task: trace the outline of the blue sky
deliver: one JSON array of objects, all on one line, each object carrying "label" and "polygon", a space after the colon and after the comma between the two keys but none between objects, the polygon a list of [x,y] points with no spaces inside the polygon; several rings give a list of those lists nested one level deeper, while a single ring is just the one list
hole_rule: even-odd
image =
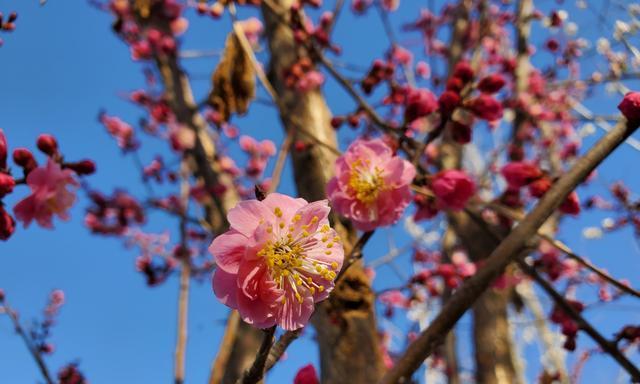
[{"label": "blue sky", "polygon": [[[84,198],[73,208],[71,222],[57,222],[54,232],[33,227],[23,231],[21,227],[10,241],[0,244],[0,287],[6,291],[9,302],[28,320],[39,314],[51,289],[64,289],[67,299],[52,338],[57,350],[47,361],[54,372],[65,363],[76,359],[92,383],[171,383],[176,320],[177,284],[175,277],[158,288],[148,289],[134,265],[135,252],[124,248],[118,240],[91,236],[81,223],[87,202]],[[0,128],[4,128],[11,149],[20,146],[33,147],[37,135],[44,132],[55,134],[69,159],[89,157],[97,161],[98,173],[89,180],[92,186],[107,192],[117,187],[127,187],[133,194],[144,195],[131,159],[121,155],[96,118],[102,108],[134,124],[142,114],[121,97],[124,92],[145,86],[141,65],[130,61],[128,49],[110,31],[111,16],[96,9],[84,1],[50,0],[44,8],[35,0],[0,0],[0,12],[18,11],[17,31],[4,35],[5,44],[0,50]],[[207,281],[192,285],[187,371],[187,383],[206,383],[210,365],[217,350],[227,309],[215,301]],[[628,230],[592,242],[579,236],[584,226],[598,225],[604,214],[588,213],[577,219],[566,219],[561,238],[615,275],[628,278],[640,287],[638,244]],[[345,52],[343,61],[365,65],[372,58],[383,56],[389,42],[375,13],[360,19],[345,11],[335,33]],[[10,384],[41,382],[36,367],[6,318],[0,317],[0,378]],[[640,182],[632,165],[639,161],[639,153],[625,145],[604,164],[590,191],[603,191],[608,183],[622,178],[637,190]],[[187,49],[220,49],[230,26],[228,17],[216,22],[186,12],[192,24],[183,45]],[[318,362],[311,331],[289,349],[289,358],[274,370],[270,383],[288,383],[301,365]],[[272,109],[257,103],[250,115],[239,122],[240,131],[279,142],[282,137],[279,119]],[[607,336],[624,324],[640,321],[640,312],[634,302],[622,301],[604,309],[587,313]],[[202,98],[209,88],[209,75],[218,59],[214,57],[187,61],[186,67],[192,75],[195,94]],[[595,383],[615,378],[618,372],[607,358],[596,358],[588,364],[582,382]],[[331,81],[325,87],[329,104],[335,114],[350,112],[354,103]],[[403,0],[400,10],[391,17],[396,27],[415,19],[418,7],[427,3]],[[598,112],[615,115],[618,96],[607,97],[600,89],[588,104]],[[387,251],[385,230],[366,247],[366,260],[376,259]],[[160,213],[149,216],[149,231],[174,230],[175,224]],[[377,288],[398,285],[398,279],[383,266],[376,281]],[[525,356],[529,361],[528,377],[533,380],[538,370],[536,347],[529,347]],[[568,6],[580,26],[594,22],[589,11],[578,11]],[[146,161],[165,148],[151,143],[141,152]],[[294,193],[288,165],[280,192]],[[471,368],[469,344],[462,340],[460,347],[466,357],[463,366]],[[460,340],[469,334],[470,319],[464,317],[460,326]],[[418,53],[417,34],[403,34],[400,41],[412,43]],[[409,240],[398,229],[390,232],[400,246]],[[588,28],[585,33],[589,40],[609,31]],[[348,130],[341,137],[342,145],[355,135]],[[14,204],[21,191],[6,199],[9,207]],[[401,268],[410,268],[406,256],[398,262]],[[542,52],[533,59],[544,62],[550,59]],[[579,345],[589,345],[586,335],[580,335]],[[585,140],[584,149],[593,143],[594,137]],[[255,13],[242,9],[242,18]]]}]

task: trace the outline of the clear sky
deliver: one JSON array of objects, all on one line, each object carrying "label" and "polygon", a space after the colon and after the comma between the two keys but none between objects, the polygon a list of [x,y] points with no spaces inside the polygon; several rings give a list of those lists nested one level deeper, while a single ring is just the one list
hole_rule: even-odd
[{"label": "clear sky", "polygon": [[[60,288],[66,292],[66,301],[52,338],[57,351],[46,359],[54,372],[66,362],[77,360],[92,384],[171,383],[176,326],[177,278],[173,278],[158,288],[148,288],[134,266],[135,250],[126,250],[118,240],[92,236],[83,225],[83,213],[88,201],[81,197],[69,222],[56,222],[54,232],[33,226],[27,230],[20,228],[9,242],[0,243],[0,287],[6,291],[8,300],[27,321],[40,313],[50,290]],[[123,157],[96,117],[102,108],[134,124],[142,114],[122,98],[123,93],[144,86],[141,64],[130,61],[128,48],[110,31],[111,16],[80,0],[51,0],[42,8],[36,0],[0,0],[0,12],[18,11],[17,31],[4,36],[5,44],[0,49],[0,127],[4,129],[11,149],[20,146],[33,147],[38,133],[54,133],[69,159],[89,157],[97,161],[98,173],[90,178],[90,185],[106,192],[121,186],[140,196],[145,196],[131,158]],[[189,323],[187,383],[205,383],[220,340],[227,309],[215,300],[207,280],[193,285]],[[597,240],[584,240],[580,233],[585,226],[598,225],[604,214],[588,213],[577,219],[565,219],[561,238],[615,275],[630,279],[635,286],[640,286],[640,267],[637,242],[628,230]],[[336,39],[344,48],[343,60],[364,66],[374,57],[382,57],[389,43],[374,10],[368,17],[356,17],[345,11],[336,30]],[[7,318],[0,316],[0,382],[10,384],[41,382],[38,371]],[[623,178],[636,191],[640,185],[635,166],[640,159],[636,150],[625,145],[600,168],[600,176],[582,195],[603,190],[609,182]],[[218,21],[198,17],[190,9],[191,26],[183,45],[187,49],[220,49],[230,26],[228,17]],[[607,336],[625,324],[640,321],[639,305],[623,301],[586,312]],[[287,359],[275,369],[269,383],[289,383],[298,368],[310,362],[317,364],[317,353],[311,342],[312,330],[290,348]],[[280,142],[282,137],[279,119],[272,109],[256,103],[250,115],[238,123],[242,132]],[[218,59],[214,57],[186,61],[196,94],[203,98],[209,87],[209,75]],[[598,383],[617,378],[618,371],[608,358],[594,358],[583,375],[584,383]],[[409,241],[401,230],[381,231],[365,250],[366,260],[374,260],[387,252],[387,232],[401,246]],[[590,11],[578,11],[570,3],[570,15],[582,28],[589,40],[612,31],[598,28]],[[324,86],[329,104],[336,114],[352,111],[354,103],[331,81]],[[396,28],[416,18],[418,6],[426,6],[427,1],[403,0],[399,11],[390,16]],[[588,104],[600,113],[615,114],[618,96],[606,96],[600,89]],[[471,369],[468,318],[461,320],[460,333],[463,368]],[[526,347],[527,375],[533,382],[539,367],[536,344]],[[148,229],[154,231],[174,230],[175,225],[161,214],[150,215]],[[397,277],[383,266],[376,280],[376,288],[399,285]],[[402,34],[400,39],[420,53],[418,34]],[[164,148],[153,144],[143,147],[142,154],[147,161]],[[280,191],[294,194],[288,166]],[[342,147],[355,135],[347,129],[341,136]],[[408,254],[397,263],[409,275]],[[585,140],[583,150],[603,133],[599,131]],[[548,62],[549,56],[542,52],[534,58],[539,62]],[[6,199],[11,208],[22,190]],[[581,333],[578,346],[591,345]],[[548,10],[555,2],[545,1],[543,8]],[[242,18],[253,12],[241,10]],[[590,2],[598,9],[599,0]]]}]

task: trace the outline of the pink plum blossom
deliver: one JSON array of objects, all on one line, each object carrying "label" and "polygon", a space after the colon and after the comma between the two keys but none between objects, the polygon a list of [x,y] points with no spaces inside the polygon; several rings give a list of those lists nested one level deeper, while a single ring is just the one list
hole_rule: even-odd
[{"label": "pink plum blossom", "polygon": [[369,231],[381,226],[386,226],[397,222],[412,199],[410,188],[410,184],[416,173],[415,167],[407,161],[393,154],[392,150],[382,139],[366,140],[359,139],[352,143],[345,153],[336,162],[336,176],[329,181],[327,191],[332,204],[336,211],[353,221],[356,228],[365,231]]},{"label": "pink plum blossom", "polygon": [[29,196],[20,201],[14,208],[15,217],[24,223],[25,228],[34,220],[41,226],[47,228],[52,228],[52,219],[54,214],[65,221],[69,217],[67,212],[74,202],[76,197],[74,191],[68,188],[69,186],[74,187],[78,185],[77,181],[73,177],[74,172],[67,169],[63,170],[57,163],[49,159],[46,165],[35,169],[28,174],[26,181],[32,192]]},{"label": "pink plum blossom", "polygon": [[344,249],[337,234],[329,225],[328,216],[330,209],[326,200],[309,203],[305,200],[272,192],[263,201],[253,200],[243,201],[229,211],[227,217],[230,224],[230,230],[214,239],[209,250],[215,257],[217,268],[213,277],[213,289],[216,296],[223,304],[238,310],[244,321],[259,328],[267,328],[277,324],[286,330],[294,330],[305,326],[313,312],[315,303],[327,298],[334,286],[334,280],[343,263]]}]

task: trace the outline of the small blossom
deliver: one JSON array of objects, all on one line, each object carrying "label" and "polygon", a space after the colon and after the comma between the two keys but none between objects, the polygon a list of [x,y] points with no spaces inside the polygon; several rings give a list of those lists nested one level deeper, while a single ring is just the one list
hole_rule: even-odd
[{"label": "small blossom", "polygon": [[78,185],[73,176],[73,171],[69,170],[63,170],[60,165],[49,159],[46,166],[35,168],[27,177],[26,181],[32,192],[29,196],[19,202],[14,208],[15,216],[27,227],[33,219],[41,226],[47,228],[52,228],[52,219],[54,214],[64,220],[68,219],[68,211],[75,201],[75,192],[68,189],[69,185],[73,187]]},{"label": "small blossom", "polygon": [[436,196],[438,205],[444,209],[461,210],[466,204],[468,200],[472,197],[475,192],[475,182],[463,171],[455,170],[442,171],[435,175],[431,184],[431,188]]},{"label": "small blossom", "polygon": [[271,193],[263,201],[251,200],[241,202],[227,213],[231,229],[213,240],[209,250],[214,256],[218,266],[213,277],[213,288],[216,296],[224,304],[237,310],[246,322],[260,328],[267,328],[277,324],[286,330],[294,330],[305,326],[314,310],[315,303],[326,299],[333,288],[335,279],[342,266],[344,255],[343,246],[335,231],[329,227],[328,215],[330,210],[326,200],[309,203],[303,199],[297,199],[281,194]]},{"label": "small blossom", "polygon": [[327,188],[328,195],[336,211],[353,221],[357,229],[368,231],[381,226],[386,226],[397,222],[408,205],[411,201],[410,183],[416,175],[415,167],[407,161],[394,155],[390,147],[381,139],[372,140],[356,140],[336,162],[336,176],[329,181]]}]

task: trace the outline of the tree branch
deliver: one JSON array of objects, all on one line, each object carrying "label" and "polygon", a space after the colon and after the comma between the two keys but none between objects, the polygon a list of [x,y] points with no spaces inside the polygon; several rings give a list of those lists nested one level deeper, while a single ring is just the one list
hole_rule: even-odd
[{"label": "tree branch", "polygon": [[545,221],[560,205],[573,189],[582,181],[614,150],[633,132],[639,127],[627,123],[622,117],[618,125],[593,146],[588,153],[578,160],[572,168],[553,185],[551,189],[543,196],[535,207],[525,218],[499,245],[491,254],[484,267],[462,285],[445,305],[440,313],[428,328],[421,333],[415,341],[411,343],[403,355],[380,382],[384,384],[404,383],[441,342],[446,334],[489,286],[495,278],[501,274],[509,263],[516,259],[529,238],[536,233],[538,229]]}]

